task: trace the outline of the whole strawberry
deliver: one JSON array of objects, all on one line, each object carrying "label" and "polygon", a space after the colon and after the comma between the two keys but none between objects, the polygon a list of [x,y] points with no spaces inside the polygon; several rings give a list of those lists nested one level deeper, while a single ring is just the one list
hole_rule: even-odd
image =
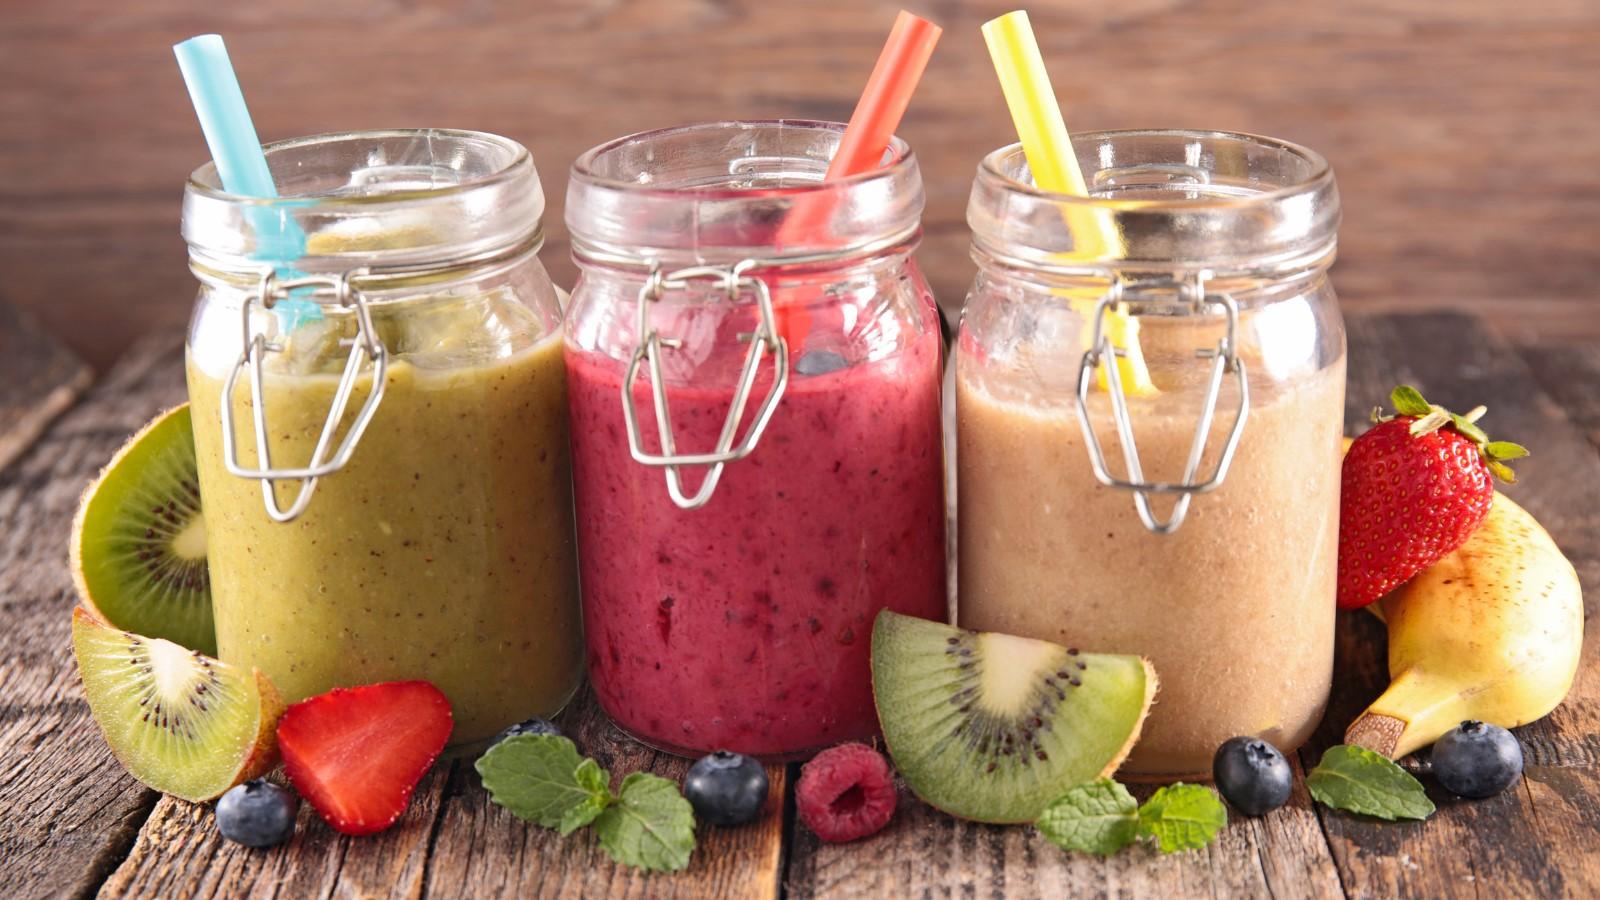
[{"label": "whole strawberry", "polygon": [[1390,396],[1398,416],[1386,417],[1374,411],[1375,426],[1354,441],[1343,461],[1339,548],[1337,604],[1345,609],[1366,606],[1462,545],[1488,514],[1494,495],[1494,478],[1513,483],[1515,475],[1504,462],[1529,455],[1525,447],[1509,442],[1491,441],[1475,423],[1485,410],[1481,406],[1463,417],[1427,403],[1415,388],[1401,385]]}]

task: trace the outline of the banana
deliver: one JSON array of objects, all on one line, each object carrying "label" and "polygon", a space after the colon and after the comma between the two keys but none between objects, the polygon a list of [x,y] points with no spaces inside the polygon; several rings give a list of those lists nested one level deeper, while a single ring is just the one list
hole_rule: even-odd
[{"label": "banana", "polygon": [[1509,728],[1539,719],[1556,707],[1569,691],[1580,661],[1583,633],[1583,610],[1580,584],[1575,570],[1542,526],[1520,506],[1498,492],[1483,523],[1462,546],[1373,605],[1388,627],[1388,661],[1392,684],[1348,729],[1344,740],[1396,759],[1430,744],[1465,719],[1476,719]]}]

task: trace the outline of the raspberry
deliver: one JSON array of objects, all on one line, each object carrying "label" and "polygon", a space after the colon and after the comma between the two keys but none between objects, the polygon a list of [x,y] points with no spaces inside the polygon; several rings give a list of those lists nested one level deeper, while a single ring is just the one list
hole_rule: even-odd
[{"label": "raspberry", "polygon": [[802,822],[822,840],[834,843],[853,841],[876,833],[891,820],[896,806],[897,795],[889,765],[880,753],[861,743],[848,743],[828,749],[803,766],[795,795],[798,815]]}]

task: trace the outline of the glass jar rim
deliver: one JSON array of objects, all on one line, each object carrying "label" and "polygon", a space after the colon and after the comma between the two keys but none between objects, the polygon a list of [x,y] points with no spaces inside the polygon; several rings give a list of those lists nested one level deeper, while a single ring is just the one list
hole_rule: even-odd
[{"label": "glass jar rim", "polygon": [[[639,181],[604,176],[595,171],[595,162],[629,144],[668,139],[676,136],[724,130],[738,130],[764,127],[791,128],[835,132],[842,136],[846,128],[845,123],[801,118],[773,118],[769,119],[721,120],[670,126],[633,133],[604,142],[580,154],[571,165],[571,178],[592,187],[687,199],[731,199],[749,193],[754,189],[723,186],[661,186]],[[893,177],[916,165],[914,153],[907,142],[892,135],[888,149],[889,159],[881,165],[868,171],[831,179],[799,179],[776,189],[786,194],[830,190]]]},{"label": "glass jar rim", "polygon": [[303,205],[308,201],[349,203],[353,205],[375,205],[449,195],[513,180],[525,169],[532,167],[532,154],[519,142],[493,133],[460,129],[434,128],[382,129],[319,133],[264,143],[261,149],[270,158],[274,153],[316,145],[325,145],[347,141],[414,137],[422,135],[481,142],[511,153],[509,161],[493,171],[446,184],[369,194],[308,193],[266,198],[231,193],[221,186],[214,160],[210,160],[194,169],[188,177],[187,189],[206,198],[247,206]]},{"label": "glass jar rim", "polygon": [[605,142],[580,155],[571,167],[565,212],[574,258],[580,264],[649,268],[655,265],[729,265],[739,262],[769,262],[776,265],[839,261],[873,255],[887,247],[912,248],[918,238],[925,196],[917,159],[904,139],[892,138],[882,166],[863,173],[828,180],[824,174],[847,127],[842,123],[805,119],[766,119],[705,122],[636,133]]},{"label": "glass jar rim", "polygon": [[990,152],[979,164],[966,213],[976,261],[1066,277],[1100,277],[1112,270],[1160,272],[1199,271],[1279,278],[1328,267],[1335,257],[1341,209],[1335,176],[1328,161],[1315,151],[1287,141],[1239,132],[1186,129],[1132,129],[1088,132],[1073,137],[1074,148],[1090,191],[1089,196],[1043,190],[1029,182],[1026,156],[1018,143]]},{"label": "glass jar rim", "polygon": [[383,269],[430,268],[468,258],[490,256],[541,243],[544,197],[532,156],[524,145],[500,135],[459,129],[420,128],[338,132],[291,138],[262,145],[281,197],[247,197],[222,188],[214,160],[194,169],[185,187],[181,228],[193,260],[204,260],[211,269],[258,270],[264,262],[315,272],[347,270],[356,266]]},{"label": "glass jar rim", "polygon": [[1207,207],[1240,208],[1273,203],[1302,192],[1313,190],[1333,179],[1332,167],[1324,156],[1300,144],[1254,133],[1201,129],[1114,129],[1076,133],[1072,137],[1074,145],[1093,144],[1120,138],[1157,137],[1199,140],[1219,139],[1257,145],[1289,154],[1307,162],[1310,173],[1292,183],[1247,195],[1228,197],[1213,195],[1191,198],[1155,199],[1131,199],[1104,197],[1046,190],[1008,175],[1000,166],[1003,161],[1013,159],[1023,152],[1020,141],[997,149],[985,155],[980,164],[980,173],[999,180],[1012,190],[1054,203],[1115,210],[1121,213],[1170,210],[1174,208],[1194,209]]}]

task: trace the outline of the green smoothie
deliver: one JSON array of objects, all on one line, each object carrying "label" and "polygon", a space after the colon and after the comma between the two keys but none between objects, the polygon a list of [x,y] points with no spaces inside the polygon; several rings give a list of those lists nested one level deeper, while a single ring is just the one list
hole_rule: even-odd
[{"label": "green smoothie", "polygon": [[[454,745],[472,744],[532,715],[554,715],[579,683],[583,660],[574,547],[562,338],[557,334],[490,361],[420,365],[398,352],[389,363],[384,398],[347,466],[319,481],[307,511],[288,524],[275,523],[264,512],[260,482],[228,474],[224,464],[219,407],[225,372],[204,371],[191,355],[188,371],[220,655],[228,663],[258,666],[291,702],[340,686],[422,678],[443,689],[455,708]],[[300,466],[309,459],[336,388],[338,373],[319,370],[314,375],[269,370],[263,384],[274,466]],[[255,466],[254,435],[246,377],[240,377],[233,405],[242,462]],[[365,375],[350,400],[347,425],[371,388]],[[279,484],[280,505],[292,502],[297,481]]]}]

